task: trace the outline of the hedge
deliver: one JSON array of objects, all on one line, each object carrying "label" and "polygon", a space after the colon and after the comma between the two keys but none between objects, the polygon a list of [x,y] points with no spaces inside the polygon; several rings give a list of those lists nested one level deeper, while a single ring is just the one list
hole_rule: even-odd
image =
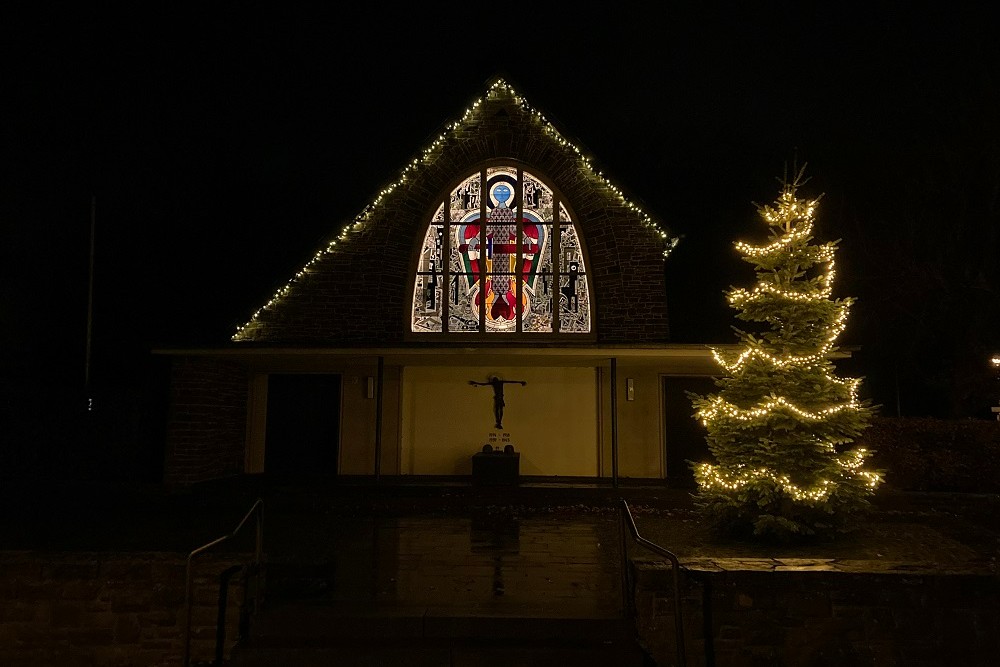
[{"label": "hedge", "polygon": [[931,491],[977,493],[1000,493],[1000,422],[991,420],[947,420],[931,418],[898,418],[876,417],[857,442],[873,450],[872,466],[885,470],[887,486],[902,491]]}]

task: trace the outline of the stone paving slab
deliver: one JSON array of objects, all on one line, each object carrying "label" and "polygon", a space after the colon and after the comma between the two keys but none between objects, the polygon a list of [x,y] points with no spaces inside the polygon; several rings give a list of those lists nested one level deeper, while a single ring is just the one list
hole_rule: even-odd
[{"label": "stone paving slab", "polygon": [[[691,490],[631,483],[615,489],[605,481],[590,484],[528,483],[511,488],[478,488],[459,480],[428,482],[389,480],[382,486],[342,479],[307,482],[249,476],[216,482],[173,494],[162,488],[62,485],[55,489],[36,484],[8,485],[0,491],[6,529],[0,537],[0,550],[173,551],[184,553],[229,531],[256,498],[265,498],[266,538],[274,548],[283,542],[318,563],[337,541],[356,542],[374,525],[343,521],[347,518],[392,517],[400,522],[376,529],[371,546],[349,556],[341,549],[340,564],[351,561],[360,566],[390,543],[400,566],[423,567],[458,549],[465,564],[488,566],[492,555],[503,552],[507,564],[527,565],[544,556],[547,564],[595,562],[589,519],[602,518],[614,522],[620,500],[627,499],[643,536],[671,550],[687,561],[725,558],[834,559],[838,568],[902,569],[935,567],[948,572],[995,570],[1000,552],[1000,495],[881,492],[874,497],[875,514],[858,536],[831,543],[784,547],[710,539],[692,506]],[[558,534],[522,530],[515,541],[505,542],[503,520],[547,517],[560,521]],[[434,531],[412,532],[419,544],[408,544],[405,527],[430,517],[449,517]],[[247,540],[222,546],[221,550],[245,550]],[[601,538],[613,542],[600,553],[613,551],[616,534],[604,532]]]},{"label": "stone paving slab", "polygon": [[424,607],[428,617],[520,617],[527,614],[542,618],[618,618],[621,614],[621,564],[616,520],[614,516],[562,517],[533,517],[501,522],[494,532],[473,520],[460,517],[426,516],[402,518],[367,518],[339,521],[329,540],[308,540],[313,545],[323,544],[306,554],[293,537],[299,527],[274,526],[266,551],[269,563],[268,586],[272,596],[301,599],[332,600],[361,603],[368,601],[410,609]]},{"label": "stone paving slab", "polygon": [[306,641],[319,645],[335,640],[350,640],[368,637],[389,639],[410,638],[493,638],[547,639],[555,636],[567,640],[575,638],[582,641],[611,640],[631,637],[631,628],[620,614],[608,615],[605,610],[586,605],[565,607],[530,602],[518,607],[480,603],[466,605],[367,604],[350,601],[315,603],[297,601],[269,604],[255,619],[252,633],[255,646],[265,646],[275,642],[283,644],[301,644]]},{"label": "stone paving slab", "polygon": [[551,667],[555,665],[573,665],[577,667],[645,667],[643,656],[636,644],[607,646],[597,645],[575,646],[563,644],[543,645],[522,642],[515,646],[503,641],[490,642],[480,639],[464,642],[450,638],[446,641],[432,642],[425,641],[418,645],[409,640],[402,643],[384,643],[379,646],[340,646],[333,648],[286,648],[256,649],[237,654],[230,667],[273,667],[277,665],[293,665],[300,667],[410,667]]}]

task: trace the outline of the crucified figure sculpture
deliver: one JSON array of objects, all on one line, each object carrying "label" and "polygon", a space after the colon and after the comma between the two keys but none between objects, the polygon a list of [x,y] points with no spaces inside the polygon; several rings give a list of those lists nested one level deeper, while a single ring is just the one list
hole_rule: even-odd
[{"label": "crucified figure sculpture", "polygon": [[496,376],[490,376],[487,382],[479,382],[470,380],[469,384],[475,386],[492,386],[494,393],[494,405],[495,427],[502,430],[502,421],[505,403],[504,398],[504,384],[518,384],[525,386],[527,381],[522,381],[504,380]]}]

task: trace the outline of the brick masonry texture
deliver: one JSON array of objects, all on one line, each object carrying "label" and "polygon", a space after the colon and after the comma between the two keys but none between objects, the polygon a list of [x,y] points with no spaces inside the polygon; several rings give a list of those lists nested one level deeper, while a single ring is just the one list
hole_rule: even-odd
[{"label": "brick masonry texture", "polygon": [[[122,667],[175,667],[182,664],[186,618],[185,575],[186,554],[148,552],[127,554],[95,552],[59,553],[21,551],[0,553],[0,663],[7,667],[96,665]],[[234,554],[203,554],[193,566],[192,662],[208,661],[214,657],[219,580],[218,575],[229,566],[247,562]],[[227,608],[225,658],[230,652],[238,632],[239,606],[243,598],[242,583],[238,578],[231,580]]]},{"label": "brick masonry texture", "polygon": [[[887,563],[865,561],[759,560],[727,561],[723,559],[690,566],[691,574],[682,576],[681,601],[687,666],[711,665],[706,656],[712,654],[717,665],[864,665],[897,667],[911,665],[995,665],[1000,649],[1000,610],[997,605],[1000,583],[992,570],[971,568],[966,571],[944,572],[939,568],[896,567]],[[632,566],[636,575],[636,609],[640,636],[659,665],[675,665],[673,588],[669,566],[662,563],[635,561]]]},{"label": "brick masonry texture", "polygon": [[[488,164],[516,164],[547,181],[568,204],[585,250],[592,292],[595,335],[582,343],[634,344],[667,342],[669,334],[664,276],[664,239],[583,163],[574,149],[552,137],[543,121],[505,92],[490,97],[425,160],[408,173],[407,179],[378,202],[363,225],[355,228],[328,253],[323,254],[292,285],[287,294],[244,329],[237,346],[250,342],[314,347],[402,344],[408,331],[415,266],[431,214],[458,182]],[[237,474],[244,468],[248,379],[241,367],[203,357],[174,357],[164,482],[175,487]]]},{"label": "brick masonry texture", "polygon": [[595,327],[598,343],[649,343],[669,341],[663,265],[664,242],[657,230],[649,226],[606,185],[602,178],[583,166],[575,150],[549,135],[541,121],[506,93],[489,96],[430,156],[409,172],[406,179],[375,206],[362,226],[356,228],[298,278],[285,296],[259,314],[242,332],[241,341],[310,345],[393,344],[402,342],[408,326],[414,266],[429,218],[439,201],[462,179],[488,163],[516,163],[549,182],[568,202],[587,253],[595,305]]},{"label": "brick masonry texture", "polygon": [[169,424],[167,435],[165,483],[169,485],[186,485],[202,481],[241,473],[244,469],[245,435],[247,412],[248,381],[245,369],[240,365],[202,357],[176,357],[171,366],[171,392]]}]

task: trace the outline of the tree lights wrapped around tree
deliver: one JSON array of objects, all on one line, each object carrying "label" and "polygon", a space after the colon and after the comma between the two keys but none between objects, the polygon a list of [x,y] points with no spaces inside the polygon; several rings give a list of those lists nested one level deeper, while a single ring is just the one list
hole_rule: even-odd
[{"label": "tree lights wrapped around tree", "polygon": [[796,193],[804,183],[802,167],[791,181],[784,179],[779,197],[770,205],[757,205],[758,213],[769,229],[771,240],[765,245],[735,243],[744,260],[755,266],[757,281],[753,289],[731,288],[726,297],[740,320],[757,323],[758,334],[735,328],[740,344],[735,352],[713,349],[714,358],[727,374],[715,381],[719,392],[705,396],[690,394],[698,417],[707,429],[707,443],[715,463],[694,463],[698,505],[717,527],[785,538],[800,535],[827,534],[850,529],[869,506],[868,499],[882,480],[881,473],[864,467],[870,452],[852,444],[868,425],[874,410],[869,403],[858,399],[859,378],[838,379],[832,359],[837,350],[835,342],[844,329],[853,298],[831,298],[837,242],[811,244],[814,217],[819,200],[802,200]]}]

